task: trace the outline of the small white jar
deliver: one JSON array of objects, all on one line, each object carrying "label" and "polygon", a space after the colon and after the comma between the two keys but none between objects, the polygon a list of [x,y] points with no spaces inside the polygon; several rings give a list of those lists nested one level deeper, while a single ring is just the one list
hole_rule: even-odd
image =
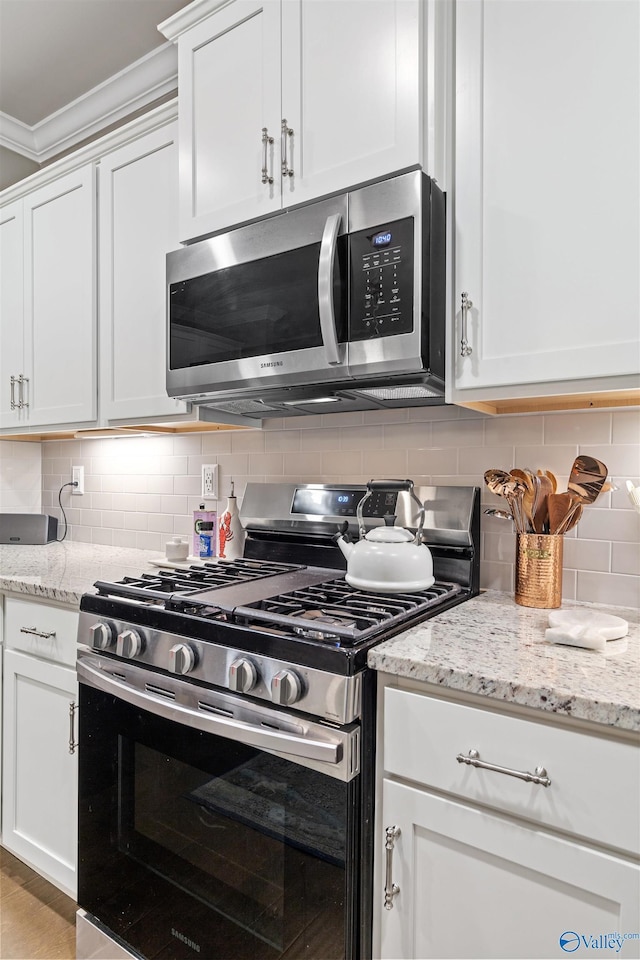
[{"label": "small white jar", "polygon": [[188,542],[179,537],[175,537],[165,543],[166,560],[175,562],[187,560],[188,556],[189,548]]}]

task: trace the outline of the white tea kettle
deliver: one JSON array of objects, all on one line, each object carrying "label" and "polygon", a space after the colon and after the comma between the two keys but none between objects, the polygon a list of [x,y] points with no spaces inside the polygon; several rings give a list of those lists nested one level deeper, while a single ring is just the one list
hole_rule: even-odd
[{"label": "white tea kettle", "polygon": [[[346,581],[354,588],[378,593],[407,593],[426,589],[434,583],[432,554],[426,544],[422,543],[422,533],[425,516],[424,507],[413,491],[413,482],[409,480],[372,480],[367,485],[367,492],[358,505],[356,512],[359,530],[359,541],[352,543],[346,540],[342,531],[335,540],[347,561]],[[395,526],[395,515],[384,516],[385,526],[375,527],[367,533],[363,521],[363,505],[376,490],[397,491],[407,490],[420,509],[420,519],[414,536],[404,528]]]}]

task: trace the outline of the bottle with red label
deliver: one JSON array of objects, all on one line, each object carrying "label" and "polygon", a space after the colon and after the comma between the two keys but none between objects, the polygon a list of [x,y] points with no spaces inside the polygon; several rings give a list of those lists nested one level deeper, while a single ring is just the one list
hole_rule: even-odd
[{"label": "bottle with red label", "polygon": [[245,533],[240,520],[237,504],[237,500],[234,494],[234,482],[231,478],[231,487],[226,507],[220,516],[219,529],[219,548],[218,555],[220,559],[234,560],[243,556]]}]

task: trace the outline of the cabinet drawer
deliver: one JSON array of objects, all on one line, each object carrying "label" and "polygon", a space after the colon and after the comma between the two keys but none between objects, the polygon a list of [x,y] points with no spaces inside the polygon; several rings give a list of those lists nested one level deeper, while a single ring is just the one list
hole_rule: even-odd
[{"label": "cabinet drawer", "polygon": [[[425,695],[389,688],[385,690],[384,745],[384,766],[386,774],[394,775],[543,824],[620,849],[636,853],[640,851],[640,820],[637,806],[640,789],[640,747],[433,698]],[[478,751],[479,760],[512,770],[534,772],[537,767],[544,767],[552,784],[546,787],[495,771],[478,768],[457,761],[457,755],[468,755],[471,750]]]},{"label": "cabinet drawer", "polygon": [[38,657],[71,666],[75,666],[78,622],[78,612],[34,601],[5,598],[5,643],[8,648],[32,654]]}]

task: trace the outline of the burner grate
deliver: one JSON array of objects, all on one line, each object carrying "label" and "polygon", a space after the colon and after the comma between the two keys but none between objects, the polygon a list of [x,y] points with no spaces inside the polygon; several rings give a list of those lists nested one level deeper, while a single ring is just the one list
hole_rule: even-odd
[{"label": "burner grate", "polygon": [[270,626],[281,632],[342,646],[354,646],[377,633],[388,631],[390,627],[413,620],[432,607],[439,605],[446,599],[460,592],[460,585],[448,583],[437,583],[427,590],[411,594],[386,595],[369,593],[351,588],[343,579],[326,582],[235,608],[233,620],[247,626],[266,629]]}]

